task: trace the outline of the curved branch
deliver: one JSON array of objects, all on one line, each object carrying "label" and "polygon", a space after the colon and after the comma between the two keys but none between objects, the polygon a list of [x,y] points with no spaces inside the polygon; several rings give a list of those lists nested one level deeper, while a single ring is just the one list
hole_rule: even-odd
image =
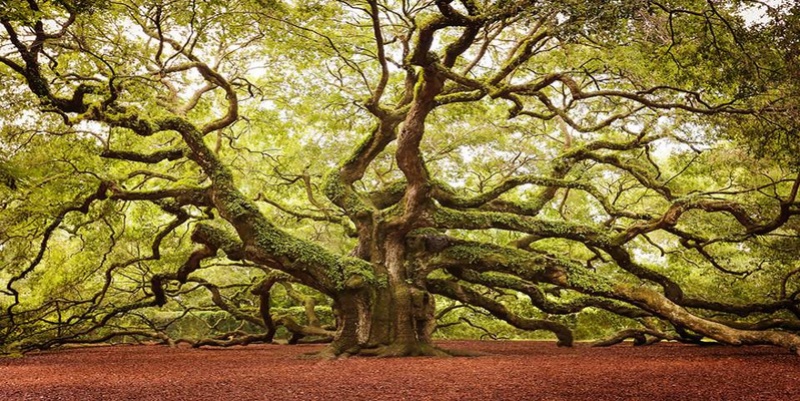
[{"label": "curved branch", "polygon": [[513,326],[522,329],[531,331],[542,330],[553,332],[557,337],[559,346],[572,346],[573,340],[572,332],[565,326],[559,323],[546,320],[524,318],[512,313],[506,306],[499,302],[484,296],[469,288],[452,281],[437,279],[427,279],[428,290],[433,293],[442,295],[468,304],[486,309],[494,316],[509,323]]},{"label": "curved branch", "polygon": [[98,200],[103,200],[107,199],[108,183],[101,183],[96,191],[85,199],[80,205],[68,207],[62,210],[46,228],[37,254],[27,267],[23,271],[9,279],[6,285],[7,291],[13,295],[14,301],[6,308],[6,312],[9,317],[10,323],[14,324],[13,308],[19,304],[19,292],[14,287],[15,283],[23,279],[37,267],[43,258],[48,245],[48,242],[52,234],[60,225],[66,216],[72,212],[88,213],[92,203]]}]

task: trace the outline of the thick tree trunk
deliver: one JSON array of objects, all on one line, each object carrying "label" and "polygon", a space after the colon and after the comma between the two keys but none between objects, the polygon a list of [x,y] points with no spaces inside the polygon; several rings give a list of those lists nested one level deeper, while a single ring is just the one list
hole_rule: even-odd
[{"label": "thick tree trunk", "polygon": [[435,301],[432,294],[414,284],[409,271],[403,244],[398,240],[384,245],[382,255],[383,263],[375,269],[379,276],[378,284],[357,290],[344,291],[337,296],[334,306],[337,317],[337,333],[330,349],[334,355],[350,355],[354,354],[384,356],[448,355],[447,353],[434,347],[431,342],[431,335],[435,326]]},{"label": "thick tree trunk", "polygon": [[446,355],[446,353],[434,347],[431,342],[431,334],[435,326],[434,305],[433,296],[422,289],[416,288],[407,283],[390,280],[385,286],[364,289],[356,292],[346,292],[339,295],[334,305],[337,317],[337,330],[335,338],[329,350],[333,356],[359,354],[363,355],[394,356]]}]

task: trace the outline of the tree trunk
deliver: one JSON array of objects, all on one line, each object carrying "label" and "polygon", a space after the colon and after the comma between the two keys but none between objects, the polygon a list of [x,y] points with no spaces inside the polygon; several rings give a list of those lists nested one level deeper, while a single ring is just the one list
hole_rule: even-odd
[{"label": "tree trunk", "polygon": [[383,248],[383,263],[375,269],[379,276],[378,284],[357,290],[350,290],[340,293],[335,301],[334,306],[337,318],[337,333],[330,349],[334,356],[359,354],[363,355],[394,356],[448,355],[447,353],[433,346],[431,341],[431,337],[435,324],[435,301],[432,294],[414,284],[406,262],[405,249],[401,241],[394,241],[386,244]]},{"label": "tree trunk", "polygon": [[337,332],[329,350],[333,356],[346,355],[404,356],[447,355],[447,353],[434,347],[431,342],[431,335],[435,324],[433,296],[426,291],[413,287],[406,283],[390,283],[384,287],[370,288],[356,292],[342,293],[334,304],[337,320]]}]

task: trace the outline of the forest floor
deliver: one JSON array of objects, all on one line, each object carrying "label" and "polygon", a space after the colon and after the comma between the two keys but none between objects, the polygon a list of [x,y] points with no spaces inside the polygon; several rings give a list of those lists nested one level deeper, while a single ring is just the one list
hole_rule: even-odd
[{"label": "forest floor", "polygon": [[260,345],[222,349],[169,348],[162,346],[126,346],[82,348],[34,354],[18,359],[0,359],[0,401],[26,400],[148,400],[171,401],[196,400],[324,400],[329,401],[352,400],[626,400],[800,400],[800,359],[777,347],[703,347],[668,344],[640,347],[624,344],[609,348],[592,348],[582,345],[572,348],[558,348],[552,342],[516,342],[447,341],[439,344],[447,348],[481,351],[489,355],[473,358],[418,358],[390,359],[356,358],[327,361],[300,358],[305,353],[321,349],[319,345]]}]

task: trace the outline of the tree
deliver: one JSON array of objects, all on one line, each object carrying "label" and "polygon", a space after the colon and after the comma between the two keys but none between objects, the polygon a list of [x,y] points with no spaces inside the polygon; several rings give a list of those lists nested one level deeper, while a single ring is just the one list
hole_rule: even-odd
[{"label": "tree", "polygon": [[[771,344],[794,350],[800,345],[797,269],[787,250],[796,250],[799,178],[794,170],[768,159],[754,159],[731,139],[753,126],[777,126],[797,99],[775,80],[792,65],[781,44],[762,45],[765,28],[746,24],[740,10],[751,2],[676,1],[427,1],[253,2],[8,0],[0,14],[4,106],[10,112],[3,122],[4,169],[15,174],[2,210],[3,343],[25,350],[126,335],[174,341],[143,312],[154,306],[173,307],[183,316],[204,305],[198,295],[207,290],[213,306],[261,330],[259,334],[226,333],[224,337],[194,342],[196,346],[272,341],[278,324],[300,336],[322,336],[332,340],[326,355],[446,355],[431,343],[438,307],[447,299],[482,310],[520,329],[550,331],[567,347],[574,341],[570,328],[553,317],[595,308],[625,317],[638,326],[616,336],[700,342],[704,337],[728,344]],[[305,322],[272,314],[271,296],[278,283],[307,310]],[[315,303],[329,299],[336,323],[326,328],[315,315]],[[528,315],[501,296],[524,293],[538,311]]]}]

